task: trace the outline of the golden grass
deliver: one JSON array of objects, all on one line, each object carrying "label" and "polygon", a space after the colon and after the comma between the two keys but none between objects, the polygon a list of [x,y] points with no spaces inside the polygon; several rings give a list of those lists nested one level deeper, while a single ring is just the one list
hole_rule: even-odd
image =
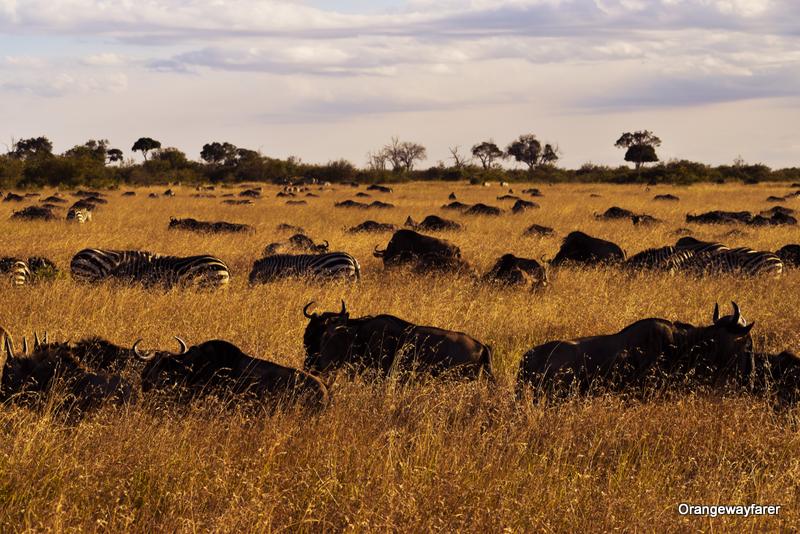
[{"label": "golden grass", "polygon": [[[224,259],[234,272],[230,287],[216,292],[78,286],[68,278],[18,291],[3,284],[0,324],[16,337],[46,328],[58,339],[96,334],[125,345],[142,336],[147,346],[174,348],[173,334],[195,343],[214,338],[230,339],[248,353],[293,366],[302,366],[303,304],[315,299],[321,308],[337,309],[343,297],[354,315],[389,312],[414,322],[465,331],[492,346],[500,387],[491,391],[484,383],[368,384],[338,380],[331,409],[313,418],[291,410],[270,416],[221,411],[213,403],[166,415],[145,403],[123,409],[108,408],[71,427],[49,417],[6,406],[0,416],[0,530],[264,531],[377,530],[557,531],[726,529],[738,531],[789,528],[800,520],[800,448],[794,412],[776,414],[766,402],[753,398],[711,395],[669,396],[645,403],[611,397],[573,400],[557,407],[518,404],[513,399],[513,383],[519,359],[528,348],[550,339],[613,332],[640,318],[652,316],[708,324],[715,302],[738,301],[747,319],[757,321],[753,336],[760,350],[798,349],[800,276],[792,272],[777,280],[695,279],[683,276],[625,275],[613,269],[563,270],[543,294],[476,286],[465,279],[384,272],[372,249],[387,242],[391,234],[351,236],[343,230],[368,218],[398,224],[433,213],[467,223],[466,231],[441,233],[461,247],[464,257],[483,273],[505,251],[533,258],[553,257],[565,233],[576,229],[617,242],[629,253],[675,241],[674,229],[690,226],[696,236],[769,251],[800,240],[797,229],[685,225],[684,214],[716,209],[760,211],[771,206],[765,197],[788,192],[786,186],[620,186],[598,185],[542,186],[541,209],[503,217],[468,217],[438,210],[452,190],[463,203],[484,202],[509,208],[512,202],[495,200],[505,189],[452,184],[406,184],[373,198],[397,204],[396,209],[368,211],[333,209],[333,202],[355,197],[353,188],[322,192],[306,206],[286,206],[273,186],[252,206],[224,206],[219,199],[190,199],[191,188],[176,188],[177,198],[148,199],[143,188],[131,199],[114,192],[88,225],[14,222],[7,218],[18,205],[0,204],[0,255],[46,255],[66,270],[72,255],[83,247],[136,248],[171,254],[211,253]],[[289,236],[274,229],[281,221],[305,227],[309,236],[356,255],[362,266],[362,283],[315,284],[297,280],[248,287],[247,274],[265,245]],[[683,518],[676,513],[678,502],[782,504],[779,518]],[[249,223],[258,229],[254,235],[210,236],[166,230],[170,216]],[[666,222],[646,229],[627,222],[598,222],[592,215],[614,205],[651,214]],[[557,237],[540,239],[521,235],[532,222],[555,227]],[[655,193],[679,194],[679,203],[652,202]]]}]

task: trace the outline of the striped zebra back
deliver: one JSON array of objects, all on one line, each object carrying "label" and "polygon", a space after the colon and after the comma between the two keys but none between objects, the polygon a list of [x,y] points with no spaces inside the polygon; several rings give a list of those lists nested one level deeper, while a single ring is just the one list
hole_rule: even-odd
[{"label": "striped zebra back", "polygon": [[345,252],[331,252],[323,254],[305,254],[301,255],[279,254],[265,257],[255,262],[249,277],[250,283],[263,282],[294,276],[324,279],[342,278],[349,279],[360,279],[360,266],[356,258]]},{"label": "striped zebra back", "polygon": [[121,251],[97,249],[84,249],[75,254],[72,259],[70,265],[71,274],[74,279],[81,282],[96,283],[108,279],[113,271],[117,268],[124,258],[125,252]]},{"label": "striped zebra back", "polygon": [[80,208],[78,209],[74,208],[70,208],[65,219],[69,221],[74,221],[82,224],[88,222],[92,220],[92,213],[87,209]]},{"label": "striped zebra back", "polygon": [[153,283],[163,284],[168,286],[196,284],[205,288],[216,288],[226,285],[230,282],[230,270],[223,260],[209,255],[204,255],[184,257],[153,255],[149,262],[149,272],[145,275]]},{"label": "striped zebra back", "polygon": [[662,270],[672,272],[679,270],[693,257],[694,253],[689,250],[679,250],[672,246],[664,246],[666,247],[654,248],[645,250],[631,257],[626,261],[625,266],[632,269],[647,269]]},{"label": "striped zebra back", "polygon": [[16,287],[20,287],[31,284],[33,280],[33,275],[27,262],[23,261],[16,261],[11,268],[11,276],[12,284]]}]

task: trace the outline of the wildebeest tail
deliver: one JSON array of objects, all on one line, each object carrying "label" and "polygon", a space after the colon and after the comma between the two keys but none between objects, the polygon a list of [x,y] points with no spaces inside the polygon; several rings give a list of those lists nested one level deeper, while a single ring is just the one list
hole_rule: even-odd
[{"label": "wildebeest tail", "polygon": [[492,384],[496,384],[496,378],[493,371],[492,362],[492,348],[488,345],[484,345],[481,353],[480,360],[480,364],[482,368],[485,372],[490,383]]}]

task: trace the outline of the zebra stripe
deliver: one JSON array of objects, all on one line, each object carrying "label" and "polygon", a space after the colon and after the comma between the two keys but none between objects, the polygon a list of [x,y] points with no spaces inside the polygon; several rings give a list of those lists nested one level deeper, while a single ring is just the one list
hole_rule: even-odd
[{"label": "zebra stripe", "polygon": [[677,248],[694,252],[693,256],[686,264],[686,268],[699,274],[714,273],[735,273],[747,276],[780,276],[783,271],[783,262],[778,256],[770,252],[761,252],[745,247],[729,248],[720,243],[709,243],[693,240],[688,243],[679,243]]},{"label": "zebra stripe", "polygon": [[87,209],[80,209],[70,208],[65,219],[69,221],[74,221],[82,224],[88,222],[92,220],[92,213]]},{"label": "zebra stripe", "polygon": [[332,253],[299,255],[279,254],[266,257],[255,262],[249,277],[250,283],[265,282],[281,278],[296,276],[306,276],[316,278],[337,278],[360,279],[360,266],[357,260],[350,254],[343,252],[330,252]]},{"label": "zebra stripe", "polygon": [[666,246],[664,247],[647,249],[632,256],[626,261],[625,266],[632,269],[637,269],[641,270],[646,269],[661,270],[672,272],[682,269],[692,258],[695,254],[690,250],[679,250],[672,246]]},{"label": "zebra stripe", "polygon": [[71,273],[76,280],[92,283],[114,278],[122,281],[142,283],[149,286],[159,284],[169,287],[197,283],[204,287],[218,287],[228,284],[230,280],[230,272],[227,266],[221,259],[208,255],[186,257],[166,256],[143,251],[120,251],[96,249],[85,249],[76,254],[71,261]]},{"label": "zebra stripe", "polygon": [[27,262],[23,261],[16,261],[13,265],[11,269],[12,284],[16,287],[20,287],[31,284],[33,280],[33,276]]}]

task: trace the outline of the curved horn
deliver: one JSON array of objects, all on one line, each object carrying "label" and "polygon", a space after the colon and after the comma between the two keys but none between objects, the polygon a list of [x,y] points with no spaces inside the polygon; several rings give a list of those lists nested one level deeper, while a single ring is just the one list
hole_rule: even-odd
[{"label": "curved horn", "polygon": [[328,240],[325,240],[323,241],[326,249],[330,248],[329,247],[329,243]]},{"label": "curved horn", "polygon": [[742,326],[746,326],[746,321],[742,318],[741,313],[739,307],[736,302],[731,302],[734,311],[734,315],[733,322]]},{"label": "curved horn", "polygon": [[152,360],[155,356],[155,354],[147,355],[143,354],[139,351],[138,346],[142,341],[141,338],[134,342],[132,349],[134,353],[137,358],[143,361],[148,361]]},{"label": "curved horn", "polygon": [[35,330],[34,335],[34,348],[35,350],[39,348],[42,344],[41,341],[38,336],[38,334]]},{"label": "curved horn", "polygon": [[347,312],[345,302],[343,298],[341,302],[342,303],[341,312],[340,310],[340,315],[345,315]]},{"label": "curved horn", "polygon": [[5,339],[5,351],[6,349],[7,358],[14,359],[15,357],[13,349],[13,340],[12,340],[10,335],[7,335]]},{"label": "curved horn", "polygon": [[312,314],[309,314],[307,310],[308,310],[308,308],[314,304],[314,301],[311,301],[303,307],[303,314],[306,318],[310,319],[316,317],[317,315],[316,313]]},{"label": "curved horn", "polygon": [[181,352],[177,355],[181,355],[185,354],[188,350],[187,344],[179,337],[178,336],[174,336],[174,337],[180,345],[181,349]]},{"label": "curved horn", "polygon": [[23,354],[28,355],[29,353],[29,349],[27,340],[25,336],[23,338]]},{"label": "curved horn", "polygon": [[716,323],[718,322],[719,318],[719,308],[718,303],[715,303],[715,306],[713,314],[713,322]]},{"label": "curved horn", "polygon": [[47,344],[48,342],[48,334],[46,330],[45,329],[44,333],[42,341],[43,341],[43,344]]},{"label": "curved horn", "polygon": [[373,252],[373,256],[379,258],[384,257],[386,250],[379,250],[378,245],[376,245]]}]

